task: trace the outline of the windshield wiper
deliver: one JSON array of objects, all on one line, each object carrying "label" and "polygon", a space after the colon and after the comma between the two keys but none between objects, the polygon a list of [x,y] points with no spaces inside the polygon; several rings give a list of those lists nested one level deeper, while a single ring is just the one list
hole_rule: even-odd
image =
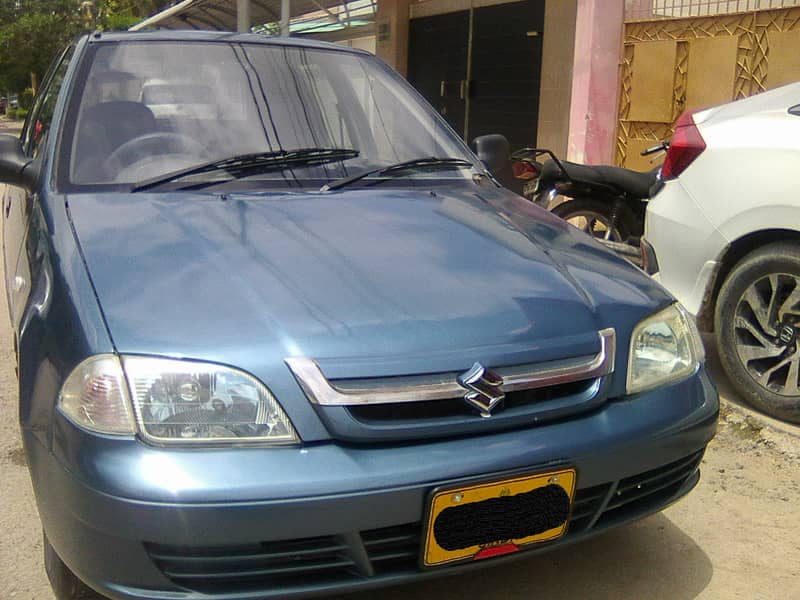
[{"label": "windshield wiper", "polygon": [[[333,148],[304,148],[292,150],[284,150],[243,154],[216,160],[161,175],[136,183],[130,191],[134,192],[143,191],[190,176],[222,171],[227,172],[233,180],[259,172],[264,172],[275,169],[285,169],[296,165],[301,166],[312,166],[340,160],[346,160],[359,156],[359,151],[353,149]],[[228,180],[215,180],[210,182],[206,181],[197,182],[197,185],[221,183]]]},{"label": "windshield wiper", "polygon": [[320,191],[324,192],[339,189],[372,175],[378,175],[391,178],[401,176],[404,172],[425,169],[454,168],[470,168],[474,167],[473,163],[464,159],[445,157],[441,158],[435,157],[425,157],[381,167],[369,169],[355,174],[331,181],[321,187]]}]

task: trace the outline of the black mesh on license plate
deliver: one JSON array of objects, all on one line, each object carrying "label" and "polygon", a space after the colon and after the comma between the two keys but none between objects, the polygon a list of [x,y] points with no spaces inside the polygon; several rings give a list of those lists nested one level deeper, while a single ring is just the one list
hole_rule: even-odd
[{"label": "black mesh on license plate", "polygon": [[520,539],[539,534],[562,525],[568,519],[570,506],[569,496],[563,488],[553,483],[525,493],[489,499],[483,501],[445,508],[436,518],[434,524],[434,536],[439,546],[446,550],[451,551],[506,540]]}]

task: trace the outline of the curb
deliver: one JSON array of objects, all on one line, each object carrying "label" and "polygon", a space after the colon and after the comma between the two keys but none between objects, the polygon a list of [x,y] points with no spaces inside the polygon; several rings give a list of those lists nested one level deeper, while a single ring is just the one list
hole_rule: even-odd
[{"label": "curb", "polygon": [[730,413],[736,413],[742,416],[744,420],[756,424],[765,429],[771,430],[791,437],[800,440],[800,426],[778,420],[763,414],[740,403],[720,396],[720,401],[721,409]]}]

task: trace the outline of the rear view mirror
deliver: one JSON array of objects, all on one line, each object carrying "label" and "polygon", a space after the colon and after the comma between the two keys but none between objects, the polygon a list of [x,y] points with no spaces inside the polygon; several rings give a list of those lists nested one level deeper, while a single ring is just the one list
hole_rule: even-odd
[{"label": "rear view mirror", "polygon": [[490,172],[495,173],[507,166],[509,160],[510,150],[510,145],[507,139],[501,134],[488,134],[475,138],[472,142],[471,147],[478,157],[486,166]]},{"label": "rear view mirror", "polygon": [[35,187],[38,179],[38,164],[24,154],[18,137],[8,134],[0,134],[0,182],[25,188],[32,192]]}]

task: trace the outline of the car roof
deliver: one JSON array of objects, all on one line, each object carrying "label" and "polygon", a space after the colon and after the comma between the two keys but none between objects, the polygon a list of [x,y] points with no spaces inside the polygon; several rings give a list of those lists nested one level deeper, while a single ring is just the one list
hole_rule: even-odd
[{"label": "car roof", "polygon": [[697,124],[714,122],[715,123],[745,117],[749,117],[755,114],[776,112],[785,113],[789,117],[788,109],[800,104],[800,81],[790,84],[702,111],[697,114],[695,120]]},{"label": "car roof", "polygon": [[363,50],[307,38],[274,36],[268,36],[260,34],[217,31],[178,30],[156,29],[152,30],[129,32],[95,32],[87,36],[90,44],[146,41],[151,42],[213,42],[236,43],[254,43],[258,44],[314,48],[332,50],[360,54],[371,54]]}]

